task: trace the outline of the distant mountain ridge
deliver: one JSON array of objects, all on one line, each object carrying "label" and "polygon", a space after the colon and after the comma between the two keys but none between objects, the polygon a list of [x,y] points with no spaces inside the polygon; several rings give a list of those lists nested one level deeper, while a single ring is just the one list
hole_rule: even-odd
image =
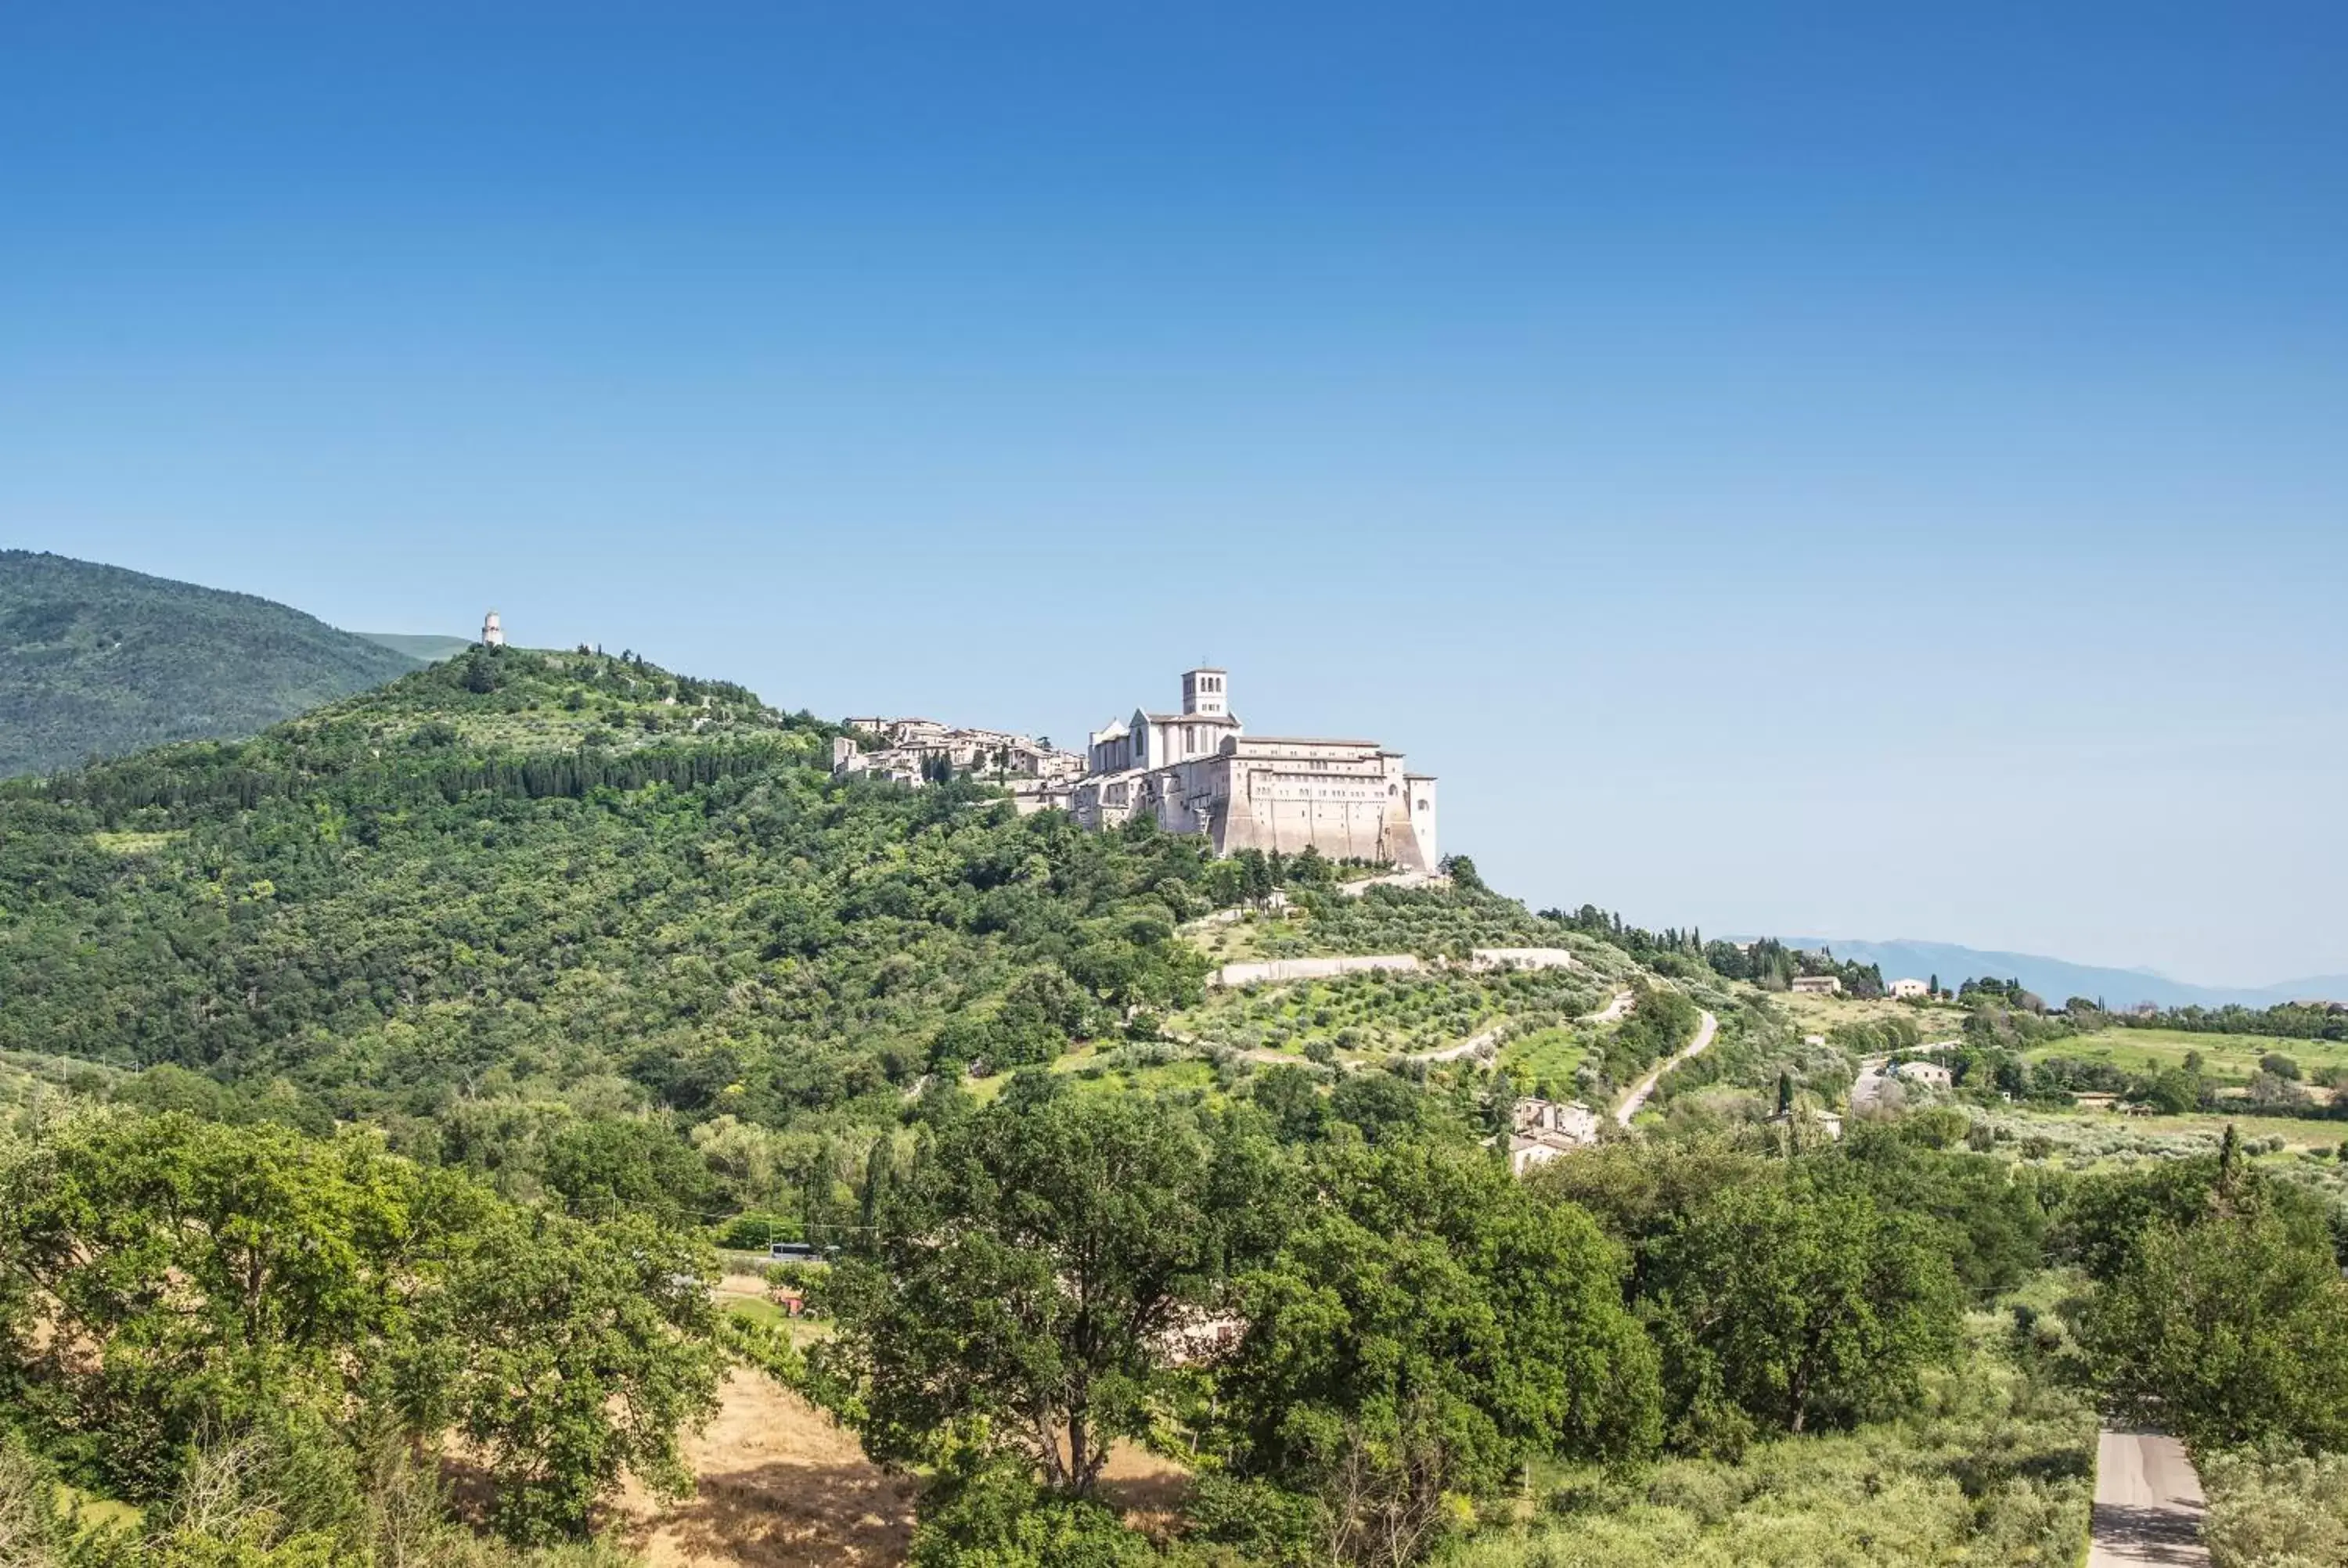
[{"label": "distant mountain ridge", "polygon": [[44,552],[0,550],[0,777],[55,770],[179,740],[242,738],[296,714],[396,678],[418,666],[418,658],[329,626],[301,611],[255,596],[207,588]]},{"label": "distant mountain ridge", "polygon": [[2153,971],[2079,964],[2045,956],[1973,948],[1959,945],[1909,938],[1887,941],[1801,937],[1782,938],[1790,945],[1808,948],[1829,948],[1838,958],[1879,965],[1886,979],[1905,977],[1923,979],[1937,974],[1944,985],[1953,987],[1962,979],[1982,976],[2015,979],[2055,1006],[2073,995],[2099,999],[2116,1009],[2148,1001],[2163,1007],[2244,1005],[2259,1008],[2293,1000],[2320,999],[2348,1001],[2348,975],[2314,977],[2254,988],[2207,986],[2177,980]]}]

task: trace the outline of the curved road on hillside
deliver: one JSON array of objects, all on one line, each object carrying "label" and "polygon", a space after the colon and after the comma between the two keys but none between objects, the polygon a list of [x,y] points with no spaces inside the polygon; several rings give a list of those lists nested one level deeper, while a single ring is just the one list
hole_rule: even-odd
[{"label": "curved road on hillside", "polygon": [[1651,1096],[1663,1075],[1684,1061],[1699,1054],[1711,1044],[1717,1031],[1717,1019],[1708,1010],[1704,1012],[1698,1031],[1688,1046],[1650,1071],[1631,1091],[1614,1112],[1618,1126],[1627,1129],[1637,1112]]},{"label": "curved road on hillside", "polygon": [[1617,991],[1605,1009],[1585,1016],[1582,1021],[1596,1023],[1605,1023],[1616,1021],[1627,1015],[1635,1001],[1634,993],[1627,988]]},{"label": "curved road on hillside", "polygon": [[2206,1501],[2197,1474],[2178,1439],[2151,1431],[2106,1429],[2100,1432],[2088,1568],[2205,1568],[2212,1560],[2199,1538]]}]

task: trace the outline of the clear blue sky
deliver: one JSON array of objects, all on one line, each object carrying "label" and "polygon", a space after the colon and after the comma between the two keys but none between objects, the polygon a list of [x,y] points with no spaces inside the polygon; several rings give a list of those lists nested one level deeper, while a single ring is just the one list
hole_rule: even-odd
[{"label": "clear blue sky", "polygon": [[0,8],[0,539],[270,595],[352,628],[468,631],[494,602],[520,641],[620,645],[821,712],[905,711],[1079,735],[1212,657],[1257,729],[1379,735],[1444,778],[1447,841],[1533,903],[1598,901],[1648,922],[1962,940],[2242,983],[2348,969],[2348,12],[2336,5],[1344,5],[77,4]]}]

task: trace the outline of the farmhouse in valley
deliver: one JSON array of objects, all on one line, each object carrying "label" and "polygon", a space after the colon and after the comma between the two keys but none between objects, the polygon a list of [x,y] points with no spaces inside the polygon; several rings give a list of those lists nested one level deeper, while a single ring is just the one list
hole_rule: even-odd
[{"label": "farmhouse in valley", "polygon": [[1312,846],[1325,857],[1389,863],[1404,870],[1433,871],[1438,864],[1437,779],[1407,771],[1403,755],[1374,741],[1249,735],[1230,707],[1227,671],[1201,667],[1182,673],[1180,712],[1153,713],[1142,708],[1091,734],[1083,775],[1072,785],[1070,809],[1081,825],[1102,829],[1146,814],[1168,833],[1206,835],[1219,856],[1251,848],[1293,855]]},{"label": "farmhouse in valley", "polygon": [[1599,1142],[1600,1117],[1582,1102],[1555,1102],[1535,1097],[1518,1101],[1509,1148],[1511,1173],[1521,1176],[1527,1170]]}]

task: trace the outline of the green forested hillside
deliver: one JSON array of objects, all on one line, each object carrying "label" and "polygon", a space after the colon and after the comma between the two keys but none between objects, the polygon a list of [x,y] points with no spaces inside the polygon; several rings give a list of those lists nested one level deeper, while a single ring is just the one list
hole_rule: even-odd
[{"label": "green forested hillside", "polygon": [[[691,1136],[709,1168],[670,1183],[660,1204],[815,1220],[828,1188],[816,1169],[854,1169],[924,1081],[973,1076],[982,1095],[1019,1065],[1056,1062],[1089,1084],[1230,1091],[1260,1070],[1284,1062],[1318,1081],[1371,1066],[1428,1076],[1406,1058],[1478,1037],[1542,1047],[1524,1086],[1603,1098],[1693,1033],[1694,1006],[1661,990],[1623,1022],[1575,1023],[1640,976],[1620,950],[1530,915],[1464,874],[1453,887],[1339,896],[1323,862],[1212,861],[1197,844],[1145,829],[1092,835],[1057,812],[1024,819],[981,780],[916,790],[829,776],[830,725],[769,709],[741,687],[680,677],[625,656],[480,649],[239,743],[191,743],[0,790],[0,1049],[132,1074],[118,1091],[136,1102],[324,1129],[339,1120],[381,1124],[401,1150],[489,1172],[516,1194],[617,1190],[564,1168],[561,1141],[609,1123]],[[1517,975],[1465,968],[1208,996],[1203,984],[1227,941],[1270,952],[1422,952],[1464,959],[1476,943],[1570,943],[1584,955],[1574,968]],[[1715,986],[1725,1041],[1711,1062],[1746,1062],[1791,1038]],[[1203,927],[1200,917],[1260,899],[1284,880],[1288,908]],[[1437,1073],[1467,1094],[1482,1063],[1466,1059]]]},{"label": "green forested hillside", "polygon": [[[68,1565],[613,1563],[605,1511],[625,1484],[685,1489],[679,1434],[720,1399],[721,1361],[777,1376],[921,1483],[911,1560],[923,1568],[1783,1563],[2043,1564],[2077,1558],[2099,1396],[2264,1466],[2348,1446],[2348,1298],[2322,1195],[2241,1142],[2149,1170],[2061,1170],[1954,1104],[1856,1114],[1838,1142],[1796,1108],[1837,1102],[1879,1024],[1807,1046],[1776,1003],[1672,942],[1591,917],[1530,916],[1455,860],[1447,886],[1350,887],[1319,857],[1216,859],[1144,824],[1097,835],[967,778],[914,789],[829,774],[830,724],[623,655],[478,649],[239,742],[191,742],[0,790],[0,1529],[64,1545],[6,1560]],[[1524,1088],[1605,1106],[1700,1031],[1715,1042],[1673,1071],[1638,1124],[1517,1178],[1502,1153]],[[829,1257],[774,1276],[824,1319],[802,1337],[720,1305],[713,1252],[801,1235]],[[1114,1445],[1150,1445],[1189,1476],[1169,1533],[1145,1537],[1106,1505]],[[1412,965],[1210,989],[1217,962],[1340,954],[1411,956]],[[138,1512],[97,1549],[57,1500]],[[482,1469],[480,1504],[442,1491],[444,1460]]]},{"label": "green forested hillside", "polygon": [[389,680],[415,667],[416,660],[272,601],[44,553],[0,550],[0,776],[44,772],[178,740],[245,735],[311,708]]},{"label": "green forested hillside", "polygon": [[1169,1005],[1195,989],[1206,965],[1174,939],[1175,921],[1209,907],[1214,873],[1190,844],[1088,836],[1057,815],[1024,822],[976,784],[918,791],[832,783],[824,724],[768,711],[746,692],[608,656],[500,651],[436,667],[242,743],[194,743],[0,792],[0,1046],[133,1067],[176,1062],[246,1093],[272,1092],[314,1123],[356,1115],[454,1127],[470,1108],[558,1099],[782,1126],[822,1113],[891,1105],[933,1058],[1035,1061],[1110,1012]]}]

